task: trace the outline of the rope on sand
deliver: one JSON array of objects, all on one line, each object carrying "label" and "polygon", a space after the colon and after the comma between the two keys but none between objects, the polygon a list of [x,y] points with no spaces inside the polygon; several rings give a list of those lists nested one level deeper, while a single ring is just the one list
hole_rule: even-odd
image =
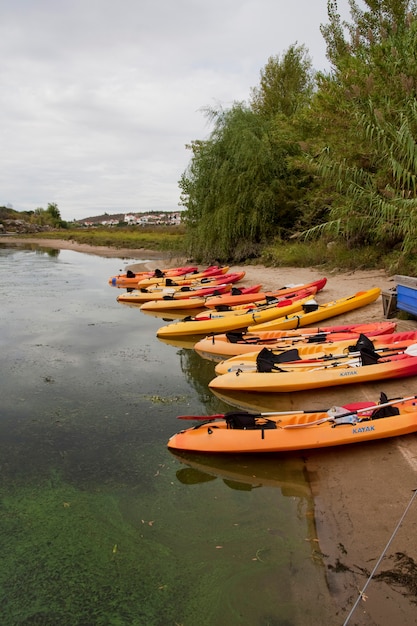
[{"label": "rope on sand", "polygon": [[413,494],[403,514],[393,532],[389,540],[380,556],[363,588],[359,593],[359,595],[344,623],[343,626],[346,626],[352,616],[360,601],[364,596],[364,594],[383,558],[390,545],[399,529],[405,517],[413,502],[417,495],[417,489],[413,489]]}]

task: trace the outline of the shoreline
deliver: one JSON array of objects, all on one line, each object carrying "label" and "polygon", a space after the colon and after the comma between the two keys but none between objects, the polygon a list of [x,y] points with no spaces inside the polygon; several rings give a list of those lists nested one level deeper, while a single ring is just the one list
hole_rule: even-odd
[{"label": "shoreline", "polygon": [[[133,249],[125,248],[115,248],[108,246],[94,246],[87,244],[81,244],[72,240],[50,239],[44,239],[40,237],[21,238],[13,235],[1,235],[0,243],[19,245],[26,244],[55,249],[62,249],[101,256],[108,258],[119,258],[131,262],[125,267],[134,270],[139,271],[144,264],[149,264],[151,270],[158,260],[170,267],[174,267],[178,265],[190,264],[189,260],[176,256],[169,252],[157,251],[144,248]],[[246,275],[242,283],[250,281],[262,282],[263,290],[271,290],[276,289],[285,284],[301,284],[301,282],[310,282],[323,276],[323,271],[318,268],[284,267],[267,267],[261,264],[232,265],[229,271],[245,271]],[[392,286],[393,278],[389,276],[382,270],[365,270],[330,272],[329,282],[336,282],[338,278],[345,284],[352,283],[353,291],[379,286],[383,289],[388,289]],[[331,299],[346,296],[346,288],[339,291],[334,284],[332,288]],[[330,287],[328,283],[326,290]]]},{"label": "shoreline", "polygon": [[151,250],[144,248],[133,249],[125,248],[115,248],[108,246],[94,246],[87,244],[81,244],[72,240],[53,239],[38,237],[26,237],[24,238],[13,235],[2,235],[0,238],[0,243],[17,245],[26,244],[34,244],[43,247],[48,247],[54,249],[64,249],[89,254],[93,254],[109,258],[140,259],[145,256],[150,260],[168,260],[172,257],[171,253]]}]

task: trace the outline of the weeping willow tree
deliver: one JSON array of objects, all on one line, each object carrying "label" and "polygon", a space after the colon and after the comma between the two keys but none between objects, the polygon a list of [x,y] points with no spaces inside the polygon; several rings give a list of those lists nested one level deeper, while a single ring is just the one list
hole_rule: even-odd
[{"label": "weeping willow tree", "polygon": [[190,253],[198,260],[240,261],[258,255],[260,246],[276,235],[285,239],[290,233],[299,216],[302,197],[308,182],[297,158],[301,152],[299,136],[293,119],[308,105],[313,87],[313,74],[309,57],[304,47],[293,45],[281,56],[270,57],[266,66],[261,72],[260,86],[253,89],[250,105],[235,103],[230,110],[208,108],[205,112],[214,129],[207,140],[193,142],[189,147],[192,153],[190,164],[179,182],[187,229]]},{"label": "weeping willow tree", "polygon": [[417,202],[415,178],[417,159],[415,144],[417,137],[416,99],[417,95],[417,21],[416,3],[408,0],[362,0],[363,9],[353,0],[349,0],[352,23],[342,23],[337,12],[337,2],[328,2],[330,24],[322,29],[333,70],[329,75],[319,77],[319,89],[315,103],[315,111],[324,127],[329,129],[327,144],[316,161],[318,173],[334,194],[326,222],[305,232],[307,236],[327,232],[342,237],[352,245],[377,244],[390,250],[396,245],[405,255],[416,251]]},{"label": "weeping willow tree", "polygon": [[288,162],[289,157],[300,151],[287,124],[282,120],[264,118],[243,104],[235,104],[230,110],[207,110],[206,114],[215,127],[207,141],[194,141],[191,146],[192,158],[188,168],[179,182],[182,192],[181,201],[186,208],[185,218],[189,240],[189,251],[194,258],[202,260],[239,261],[259,254],[259,245],[278,232],[283,233],[290,229],[296,218],[296,198],[299,193],[296,174]]}]

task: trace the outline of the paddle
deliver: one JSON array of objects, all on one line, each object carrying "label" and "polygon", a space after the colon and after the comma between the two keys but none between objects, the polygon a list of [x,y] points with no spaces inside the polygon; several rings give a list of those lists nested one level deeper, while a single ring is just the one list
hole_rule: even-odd
[{"label": "paddle", "polygon": [[[305,424],[292,424],[284,425],[280,428],[287,429],[305,427],[316,425],[330,421],[341,420],[344,418],[368,411],[369,411],[369,407],[367,408],[360,408],[356,410],[343,413],[336,415],[329,415],[328,417],[324,418]],[[416,395],[408,397],[390,400],[386,402],[375,405],[375,410],[380,410],[380,409],[411,400],[416,399],[417,397]],[[332,411],[330,408],[328,412]]]},{"label": "paddle", "polygon": [[[293,342],[322,343],[328,335],[340,334],[344,333],[349,334],[362,334],[359,330],[359,332],[353,327],[349,328],[336,328],[335,330],[323,331],[318,330],[316,333],[305,333],[301,332],[296,335],[283,335],[278,337],[264,338],[257,336],[249,337],[245,338],[245,333],[226,333],[227,338],[230,343],[256,344],[273,343],[278,343],[281,341],[291,340]],[[214,342],[216,336],[213,334],[212,338]],[[362,332],[366,335],[366,330]]]},{"label": "paddle", "polygon": [[[255,414],[247,412],[248,415],[253,415],[257,417],[263,417],[284,415],[303,414],[310,414],[327,412],[330,409],[316,409],[312,410],[293,410],[277,412],[278,411],[258,413]],[[223,419],[231,414],[229,413],[225,414],[214,414],[209,416],[195,415],[183,415],[177,416],[177,419],[201,421],[213,420],[218,419]],[[375,402],[365,402],[361,404],[362,409],[364,409],[372,407],[377,406]],[[344,408],[348,409],[354,405],[350,404]],[[359,403],[354,403],[355,406]]]},{"label": "paddle", "polygon": [[[360,413],[365,413],[372,408],[378,409],[398,404],[412,400],[417,399],[417,395],[406,397],[391,400],[381,404],[377,404],[372,402],[366,403],[366,406],[340,414],[336,416],[329,416],[308,424],[300,424],[286,425],[281,427],[286,429],[293,428],[307,427],[328,421],[332,421]],[[253,414],[247,413],[249,415],[253,415],[256,417],[262,417],[301,414],[299,415],[319,413],[328,412],[332,409],[327,409],[323,410],[317,409],[318,410],[297,411],[297,410],[277,412],[270,412]],[[210,421],[218,419],[225,419],[228,414],[214,414],[210,416],[185,415],[177,416],[177,419],[200,421]]]}]

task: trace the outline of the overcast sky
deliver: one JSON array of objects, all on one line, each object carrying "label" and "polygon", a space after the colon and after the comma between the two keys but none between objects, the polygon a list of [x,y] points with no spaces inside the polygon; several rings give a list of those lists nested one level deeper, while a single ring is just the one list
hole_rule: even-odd
[{"label": "overcast sky", "polygon": [[[154,210],[177,210],[180,193],[178,182],[192,155],[184,146],[194,139],[204,139],[211,132],[201,108],[209,106],[228,108],[236,101],[248,101],[252,87],[259,86],[260,73],[271,56],[282,55],[291,44],[306,45],[316,69],[328,69],[320,24],[327,22],[327,0],[13,0],[0,2],[0,205],[11,205],[16,211],[31,210],[56,202],[64,220],[72,220],[107,213]],[[348,16],[346,0],[339,0],[342,16]]]}]

